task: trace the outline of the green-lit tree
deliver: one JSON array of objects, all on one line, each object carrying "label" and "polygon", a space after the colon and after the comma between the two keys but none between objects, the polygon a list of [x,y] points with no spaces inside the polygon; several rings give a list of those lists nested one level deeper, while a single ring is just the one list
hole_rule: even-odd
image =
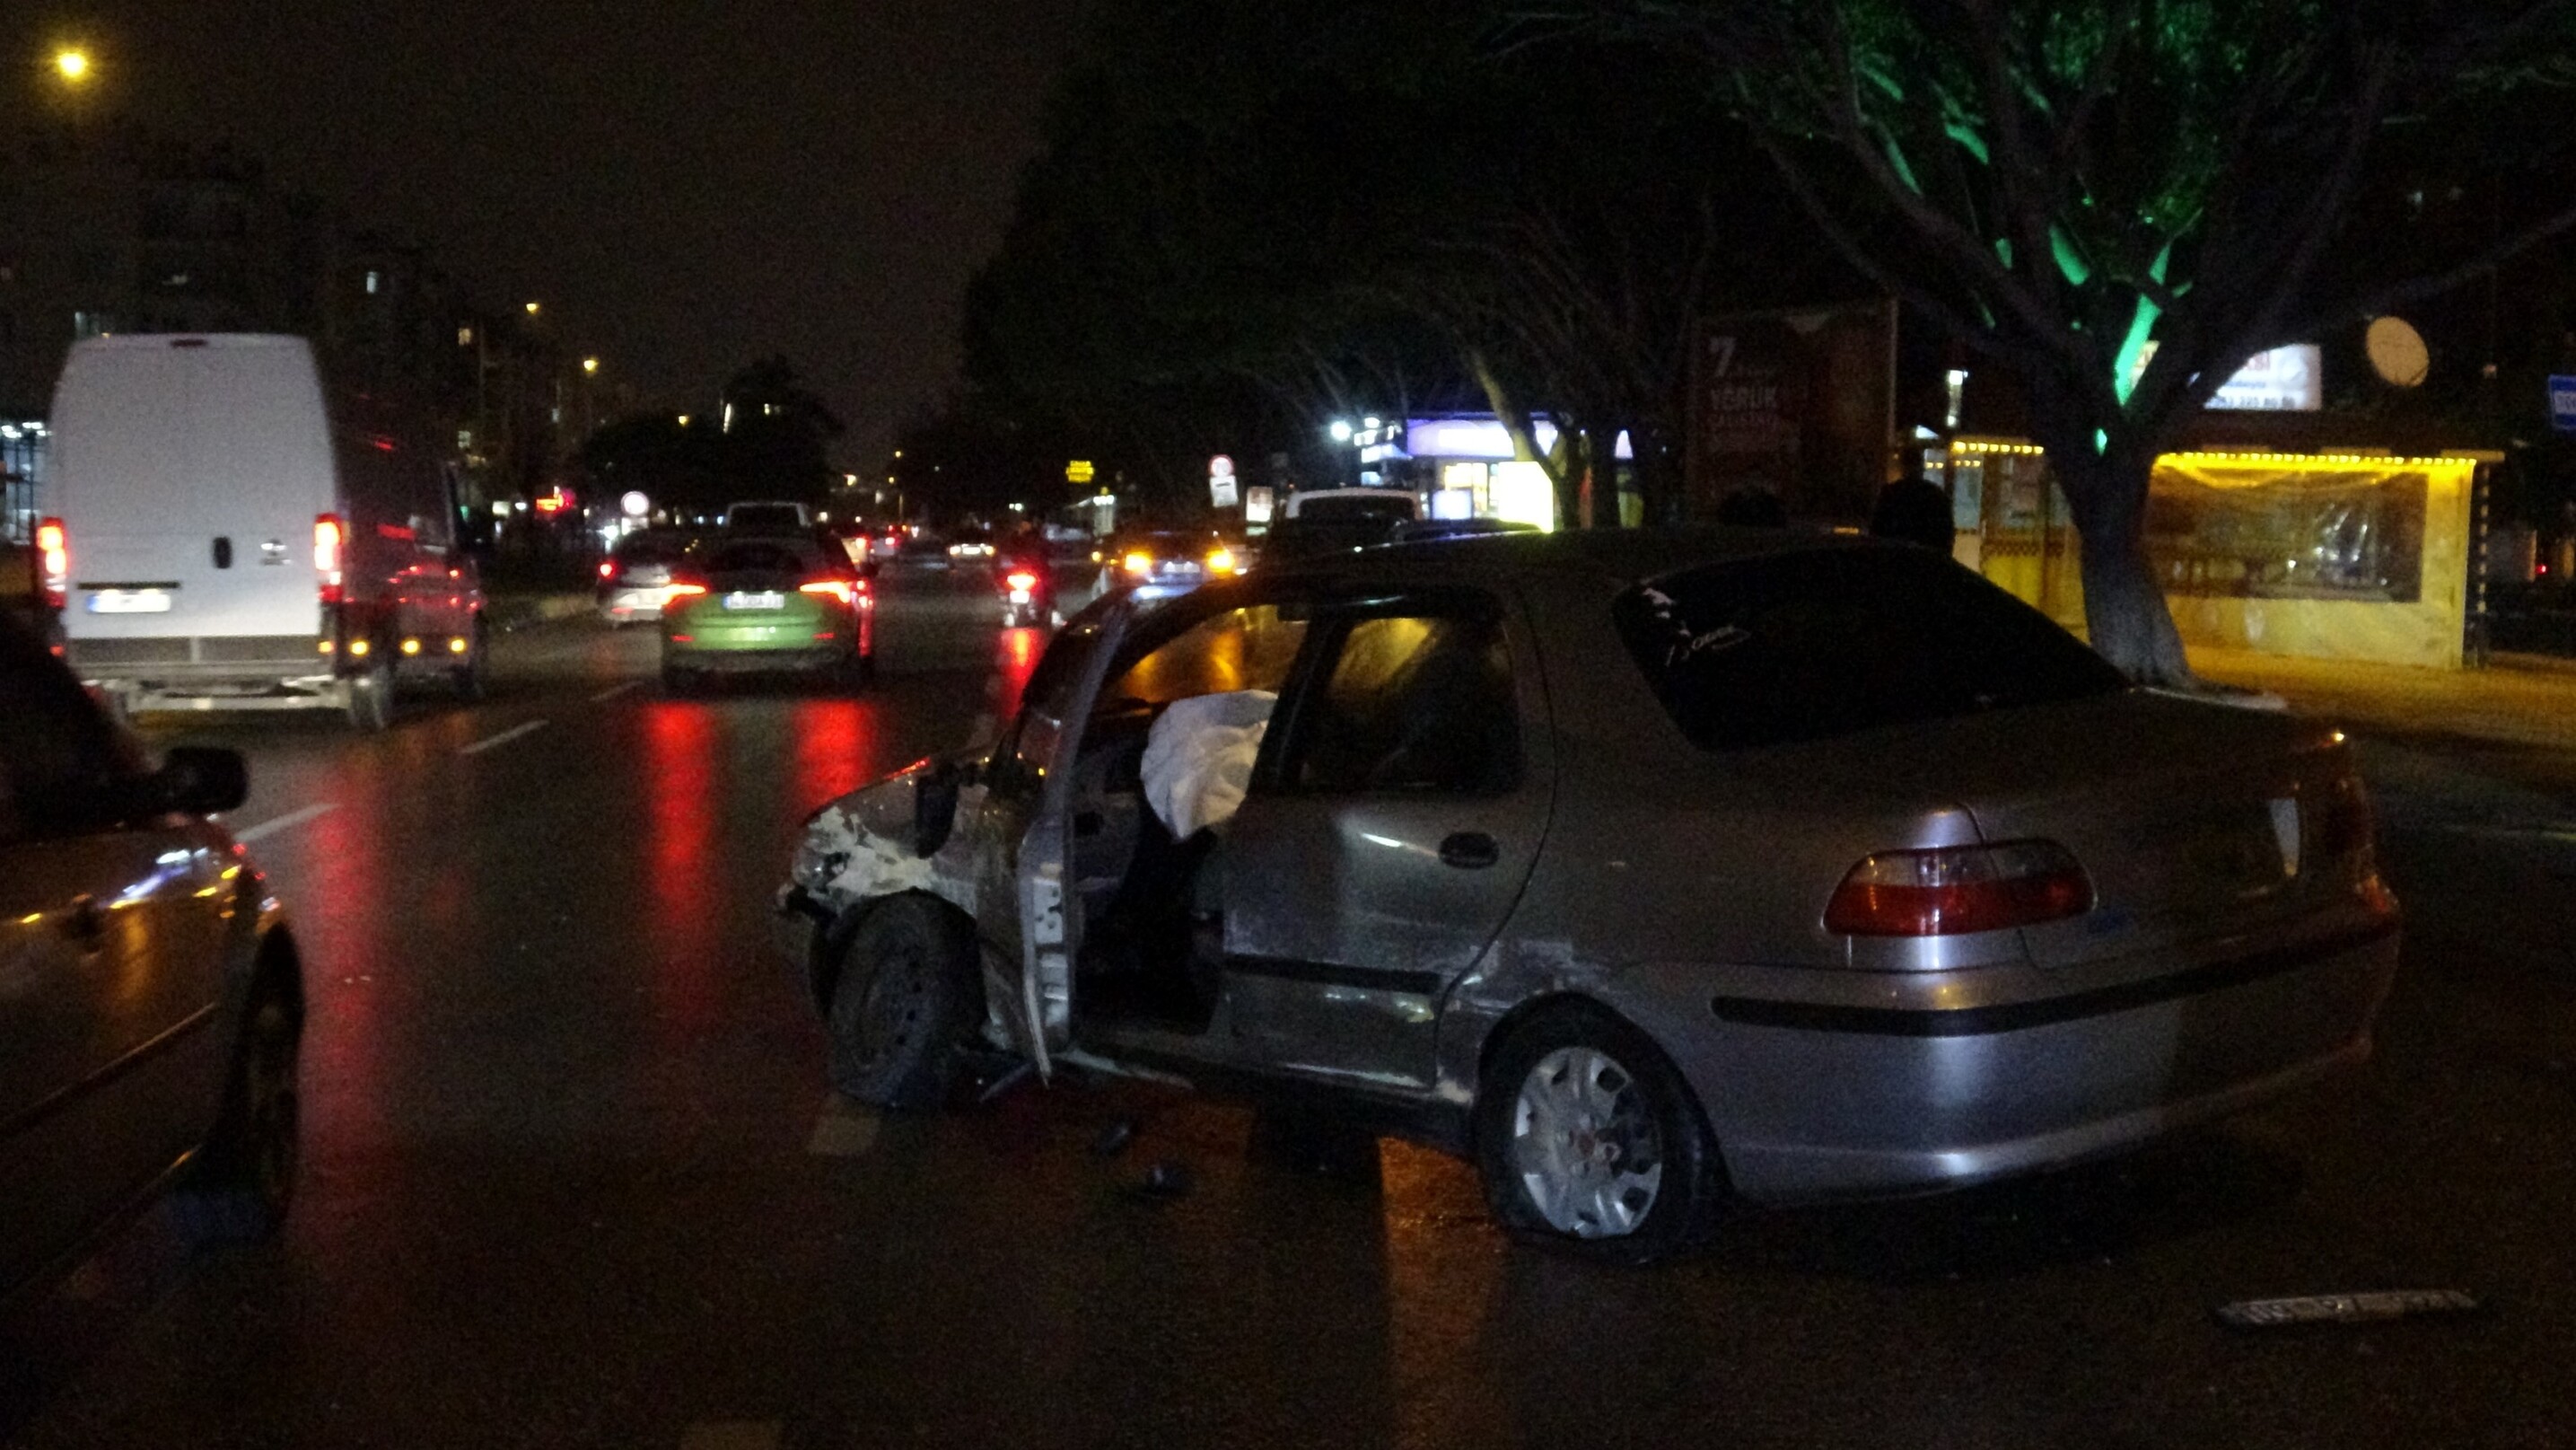
[{"label": "green-lit tree", "polygon": [[1599,0],[1579,7],[1595,27],[1693,48],[1827,235],[1869,275],[2016,372],[2082,538],[2082,573],[2093,644],[2136,679],[2181,683],[2191,675],[2142,538],[2153,460],[2251,355],[2444,291],[2576,222],[2576,199],[2553,190],[2476,244],[2439,256],[2354,227],[2363,197],[2396,167],[2509,166],[2551,135],[2534,102],[2554,103],[2570,57],[2570,0]]}]

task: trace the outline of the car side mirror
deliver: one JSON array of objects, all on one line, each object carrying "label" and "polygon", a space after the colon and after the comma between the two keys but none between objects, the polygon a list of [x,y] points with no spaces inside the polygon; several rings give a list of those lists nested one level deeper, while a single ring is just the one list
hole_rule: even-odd
[{"label": "car side mirror", "polygon": [[243,755],[228,749],[183,746],[170,749],[160,770],[149,779],[149,794],[157,813],[170,811],[200,815],[236,810],[248,797],[248,773]]},{"label": "car side mirror", "polygon": [[942,762],[916,780],[914,846],[917,856],[927,858],[936,854],[952,833],[964,772],[953,762]]}]

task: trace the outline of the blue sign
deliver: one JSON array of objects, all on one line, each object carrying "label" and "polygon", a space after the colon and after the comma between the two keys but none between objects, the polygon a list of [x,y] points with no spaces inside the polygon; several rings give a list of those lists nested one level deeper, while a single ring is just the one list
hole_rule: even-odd
[{"label": "blue sign", "polygon": [[2557,431],[2576,433],[2576,376],[2554,375],[2548,379],[2550,408],[2552,424]]}]

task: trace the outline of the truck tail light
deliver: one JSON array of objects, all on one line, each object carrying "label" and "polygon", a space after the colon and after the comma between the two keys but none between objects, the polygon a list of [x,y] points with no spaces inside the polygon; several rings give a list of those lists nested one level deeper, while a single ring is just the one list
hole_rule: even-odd
[{"label": "truck tail light", "polygon": [[2080,915],[2092,909],[2095,894],[2087,873],[2065,848],[2050,841],[2023,841],[1992,845],[1875,853],[1851,869],[1829,903],[1823,920],[1827,930],[1846,935],[1889,937],[1945,936],[2034,925]]},{"label": "truck tail light", "polygon": [[344,522],[337,514],[318,514],[314,523],[314,566],[317,572],[321,602],[326,605],[338,605],[344,601],[345,562],[347,535]]},{"label": "truck tail light", "polygon": [[42,589],[48,608],[59,611],[66,607],[70,583],[70,559],[67,530],[61,519],[49,516],[40,522],[35,533]]}]

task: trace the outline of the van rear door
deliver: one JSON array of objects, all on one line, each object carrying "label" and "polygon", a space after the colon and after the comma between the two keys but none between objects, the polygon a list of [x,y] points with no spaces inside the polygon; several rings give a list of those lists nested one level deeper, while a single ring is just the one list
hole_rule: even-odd
[{"label": "van rear door", "polygon": [[316,637],[321,623],[313,551],[315,518],[334,509],[334,469],[329,425],[315,359],[303,339],[270,336],[133,336],[92,340],[74,348],[55,399],[56,493],[70,536],[73,583],[64,621],[72,639]]}]

